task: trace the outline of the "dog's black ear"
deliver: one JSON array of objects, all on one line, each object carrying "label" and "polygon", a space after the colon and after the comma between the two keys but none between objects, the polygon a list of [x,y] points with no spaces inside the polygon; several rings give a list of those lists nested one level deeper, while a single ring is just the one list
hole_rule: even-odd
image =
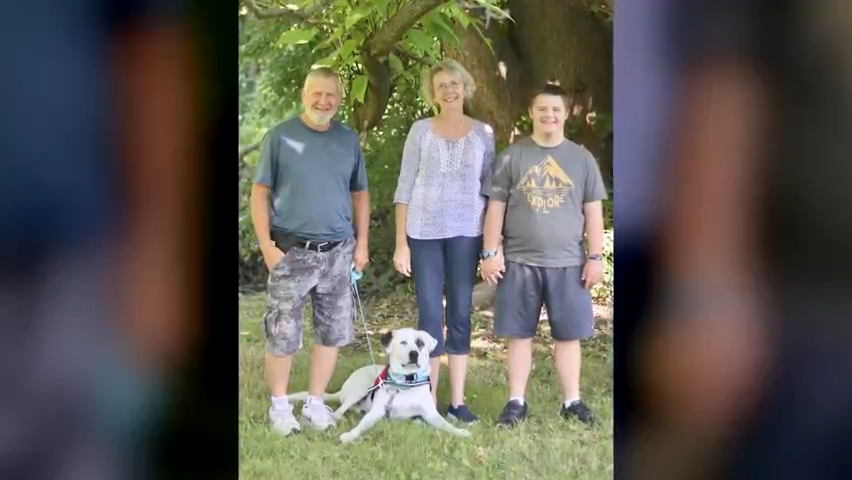
[{"label": "dog's black ear", "polygon": [[393,338],[393,330],[385,332],[381,337],[380,340],[382,344],[385,348],[388,348]]}]

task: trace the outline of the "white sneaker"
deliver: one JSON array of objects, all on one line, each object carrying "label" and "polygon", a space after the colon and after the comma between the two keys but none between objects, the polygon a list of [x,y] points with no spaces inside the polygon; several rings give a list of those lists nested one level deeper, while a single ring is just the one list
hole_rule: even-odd
[{"label": "white sneaker", "polygon": [[332,416],[333,412],[331,408],[324,404],[311,403],[305,402],[302,407],[302,413],[301,422],[310,426],[317,430],[323,431],[337,424]]},{"label": "white sneaker", "polygon": [[273,430],[286,437],[292,434],[299,433],[301,429],[300,425],[293,414],[293,406],[288,404],[286,408],[282,408],[270,407],[269,412],[269,417]]}]

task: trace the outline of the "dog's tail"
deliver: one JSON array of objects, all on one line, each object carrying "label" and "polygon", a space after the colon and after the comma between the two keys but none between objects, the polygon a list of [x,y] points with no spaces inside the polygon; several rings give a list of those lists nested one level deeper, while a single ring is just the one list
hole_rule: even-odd
[{"label": "dog's tail", "polygon": [[[287,397],[290,402],[303,402],[307,400],[308,395],[308,391],[296,392],[298,393],[291,394]],[[327,393],[323,394],[323,402],[339,402],[341,398],[341,391],[333,393]]]}]

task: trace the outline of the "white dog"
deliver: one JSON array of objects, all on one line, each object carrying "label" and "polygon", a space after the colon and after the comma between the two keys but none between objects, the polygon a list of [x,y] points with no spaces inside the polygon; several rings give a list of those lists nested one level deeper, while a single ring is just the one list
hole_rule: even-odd
[{"label": "white dog", "polygon": [[[420,417],[428,425],[461,437],[471,437],[470,431],[455,427],[441,416],[432,400],[429,376],[430,372],[429,355],[438,342],[426,332],[404,327],[387,333],[380,338],[390,360],[386,367],[371,365],[358,369],[346,380],[338,392],[324,395],[325,401],[340,401],[341,405],[332,415],[339,420],[347,410],[353,409],[367,412],[355,427],[339,436],[340,442],[352,442],[383,418],[398,419],[409,419]],[[292,401],[304,400],[308,393],[300,392],[287,397]]]}]

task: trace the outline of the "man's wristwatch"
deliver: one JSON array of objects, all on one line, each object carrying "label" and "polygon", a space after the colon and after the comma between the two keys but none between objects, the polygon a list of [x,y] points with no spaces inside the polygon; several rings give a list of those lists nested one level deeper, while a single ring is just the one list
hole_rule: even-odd
[{"label": "man's wristwatch", "polygon": [[602,256],[600,254],[596,254],[594,255],[589,255],[587,256],[587,260],[591,260],[598,261],[602,260]]},{"label": "man's wristwatch", "polygon": [[493,257],[497,255],[497,250],[484,250],[480,252],[480,259],[484,260]]}]

